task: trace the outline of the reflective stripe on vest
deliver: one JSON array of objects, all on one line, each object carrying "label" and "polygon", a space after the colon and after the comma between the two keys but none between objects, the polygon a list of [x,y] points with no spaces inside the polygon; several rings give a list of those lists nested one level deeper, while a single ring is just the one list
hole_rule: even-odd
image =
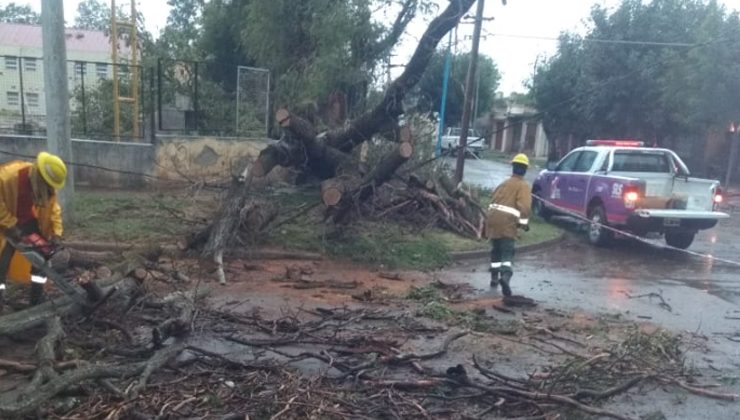
[{"label": "reflective stripe on vest", "polygon": [[520,218],[521,214],[521,212],[515,208],[503,205],[497,204],[490,204],[489,207],[490,210],[496,210],[504,212],[512,215],[518,218]]},{"label": "reflective stripe on vest", "polygon": [[32,283],[40,284],[44,284],[48,281],[47,277],[32,275],[31,278]]}]

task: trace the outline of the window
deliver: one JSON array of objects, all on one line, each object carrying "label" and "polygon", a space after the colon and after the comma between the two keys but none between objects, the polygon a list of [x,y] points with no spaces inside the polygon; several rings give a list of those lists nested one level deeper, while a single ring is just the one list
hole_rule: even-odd
[{"label": "window", "polygon": [[19,106],[19,94],[18,92],[14,92],[8,91],[6,94],[7,105],[10,106]]},{"label": "window", "polygon": [[106,64],[102,63],[96,63],[96,74],[98,78],[105,79],[108,77],[108,67]]},{"label": "window", "polygon": [[590,171],[590,170],[593,165],[595,160],[598,155],[598,153],[594,151],[582,151],[580,158],[575,165],[573,169],[574,172],[586,172]]},{"label": "window", "polygon": [[74,68],[75,78],[84,77],[86,74],[86,63],[82,62],[75,62]]},{"label": "window", "polygon": [[26,96],[26,103],[28,107],[35,108],[39,107],[39,94],[37,93],[27,93]]},{"label": "window", "polygon": [[616,151],[614,154],[614,162],[612,168],[613,171],[622,172],[636,172],[659,173],[667,173],[671,172],[669,163],[667,157],[664,153],[658,153],[626,151]]},{"label": "window", "polygon": [[557,167],[557,171],[571,172],[575,166],[582,152],[581,151],[577,151],[571,153],[561,160]]},{"label": "window", "polygon": [[17,57],[10,57],[6,56],[5,59],[5,69],[8,70],[17,70],[18,66],[18,61]]},{"label": "window", "polygon": [[34,58],[25,58],[23,59],[24,65],[24,70],[28,72],[35,72],[37,68],[36,65],[36,59]]}]

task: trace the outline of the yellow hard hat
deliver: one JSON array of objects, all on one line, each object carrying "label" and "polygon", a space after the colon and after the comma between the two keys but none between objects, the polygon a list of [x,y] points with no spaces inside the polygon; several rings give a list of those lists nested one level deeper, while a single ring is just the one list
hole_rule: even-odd
[{"label": "yellow hard hat", "polygon": [[522,164],[528,167],[529,165],[529,161],[528,157],[525,154],[522,153],[515,155],[511,162],[513,165],[513,163],[517,163]]},{"label": "yellow hard hat", "polygon": [[42,177],[46,182],[50,186],[56,190],[62,189],[64,186],[67,173],[67,169],[65,164],[62,159],[55,155],[53,155],[47,152],[40,152],[37,157],[36,165]]}]

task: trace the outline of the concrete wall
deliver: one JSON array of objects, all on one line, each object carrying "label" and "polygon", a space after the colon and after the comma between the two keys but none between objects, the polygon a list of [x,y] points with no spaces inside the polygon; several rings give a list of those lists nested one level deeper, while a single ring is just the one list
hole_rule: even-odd
[{"label": "concrete wall", "polygon": [[[152,175],[155,149],[151,144],[98,141],[72,139],[73,162],[78,165],[73,165],[75,173],[76,184],[82,186],[109,188],[125,188],[142,187],[149,181],[146,175]],[[32,161],[38,152],[45,149],[46,141],[45,137],[12,135],[0,135],[0,162],[5,162],[13,160],[25,160]],[[26,158],[14,155],[28,156]]]},{"label": "concrete wall", "polygon": [[182,180],[186,178],[193,180],[204,181],[227,178],[233,175],[238,175],[246,166],[248,162],[254,161],[262,149],[269,145],[271,140],[259,139],[246,139],[211,137],[158,136],[155,160],[155,175],[159,178],[169,180]]}]

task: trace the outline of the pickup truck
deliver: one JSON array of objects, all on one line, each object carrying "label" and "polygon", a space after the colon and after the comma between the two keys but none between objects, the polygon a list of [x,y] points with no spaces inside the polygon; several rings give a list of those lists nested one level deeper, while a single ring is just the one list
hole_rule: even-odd
[{"label": "pickup truck", "polygon": [[[462,132],[461,128],[449,127],[444,132],[441,138],[441,145],[443,150],[453,150],[450,155],[452,156],[456,155],[456,150],[455,148],[459,146],[459,142]],[[467,152],[477,157],[485,147],[483,139],[479,140],[480,136],[472,129],[468,130],[467,144],[466,148]]]},{"label": "pickup truck", "polygon": [[675,153],[667,149],[643,147],[643,142],[618,140],[590,140],[585,147],[576,148],[558,162],[548,163],[548,169],[542,171],[533,183],[533,211],[545,219],[559,212],[590,220],[588,232],[589,241],[596,245],[607,245],[615,236],[613,231],[602,227],[607,226],[641,236],[652,234],[662,234],[669,246],[684,249],[689,247],[698,231],[714,227],[720,219],[729,218],[728,214],[716,211],[723,198],[719,181],[691,177],[688,168]]}]

